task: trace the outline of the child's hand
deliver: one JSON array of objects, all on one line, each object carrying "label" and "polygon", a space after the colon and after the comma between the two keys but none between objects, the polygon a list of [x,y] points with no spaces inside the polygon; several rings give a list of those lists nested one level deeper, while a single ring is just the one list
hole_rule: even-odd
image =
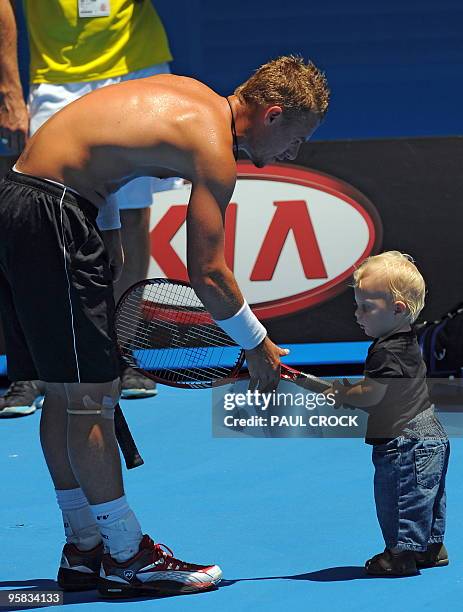
[{"label": "child's hand", "polygon": [[325,396],[331,395],[335,401],[334,409],[338,409],[342,407],[346,399],[346,391],[352,386],[350,382],[344,377],[342,384],[340,380],[334,380],[331,387],[324,392]]},{"label": "child's hand", "polygon": [[331,385],[323,394],[327,397],[334,399],[335,403],[333,406],[335,409],[339,409],[342,405],[341,395],[340,391],[340,387],[343,387],[342,383],[338,380],[334,380]]}]

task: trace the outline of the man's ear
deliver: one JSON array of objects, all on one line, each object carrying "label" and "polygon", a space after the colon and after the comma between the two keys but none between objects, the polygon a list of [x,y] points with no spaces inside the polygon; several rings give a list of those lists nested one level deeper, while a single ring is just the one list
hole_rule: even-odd
[{"label": "man's ear", "polygon": [[276,122],[281,121],[283,114],[283,109],[278,105],[274,105],[266,109],[264,117],[264,121],[265,125],[269,125]]}]

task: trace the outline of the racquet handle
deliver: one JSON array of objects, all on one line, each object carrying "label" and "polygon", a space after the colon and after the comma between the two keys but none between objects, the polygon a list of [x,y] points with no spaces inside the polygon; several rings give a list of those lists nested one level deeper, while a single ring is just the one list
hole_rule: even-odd
[{"label": "racquet handle", "polygon": [[[317,393],[323,393],[332,385],[327,381],[313,375],[304,373],[283,364],[281,365],[280,379],[294,383],[298,386]],[[239,374],[236,378],[239,379],[244,380],[249,378],[249,373],[244,372]],[[220,385],[220,381],[216,382],[217,387]],[[229,382],[227,379],[224,384]]]},{"label": "racquet handle", "polygon": [[145,464],[138,450],[120,406],[118,402],[115,408],[115,429],[116,437],[124,458],[127,469],[132,469]]},{"label": "racquet handle", "polygon": [[[328,388],[332,386],[330,382],[312,375],[300,372],[288,366],[282,365],[281,370],[281,378],[285,380],[289,380],[293,382],[298,386],[316,393],[324,393]],[[343,381],[344,387],[350,387],[353,385],[344,377]],[[342,404],[347,408],[354,410],[356,409],[356,407],[348,404]]]},{"label": "racquet handle", "polygon": [[327,381],[310,374],[303,373],[283,364],[281,365],[281,378],[285,380],[289,380],[301,387],[317,393],[323,393],[332,385]]}]

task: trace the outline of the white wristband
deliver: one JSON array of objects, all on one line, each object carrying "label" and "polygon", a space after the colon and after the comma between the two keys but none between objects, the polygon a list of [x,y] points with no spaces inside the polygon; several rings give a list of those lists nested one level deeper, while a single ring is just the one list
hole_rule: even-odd
[{"label": "white wristband", "polygon": [[97,219],[97,224],[100,230],[112,230],[121,228],[119,208],[116,198],[110,194],[105,203],[99,208]]},{"label": "white wristband", "polygon": [[237,344],[246,350],[251,350],[260,344],[267,334],[265,327],[264,327],[253,313],[245,300],[243,304],[236,314],[229,318],[215,321]]}]

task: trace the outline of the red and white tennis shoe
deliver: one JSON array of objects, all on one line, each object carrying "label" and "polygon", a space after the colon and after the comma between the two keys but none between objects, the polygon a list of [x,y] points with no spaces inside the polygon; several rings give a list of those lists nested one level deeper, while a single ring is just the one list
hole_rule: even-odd
[{"label": "red and white tennis shoe", "polygon": [[87,551],[81,551],[73,544],[66,543],[64,547],[62,553],[60,566],[57,579],[59,586],[66,591],[72,591],[91,590],[97,587],[99,573],[104,552],[102,543],[98,544],[95,548]]},{"label": "red and white tennis shoe", "polygon": [[162,544],[155,544],[148,535],[144,535],[140,545],[139,552],[133,557],[125,562],[119,563],[106,553],[103,557],[98,584],[98,592],[105,598],[135,597],[145,595],[190,593],[199,592],[215,588],[222,578],[222,570],[216,565],[200,565],[184,562],[174,557],[172,551],[166,546]]}]

